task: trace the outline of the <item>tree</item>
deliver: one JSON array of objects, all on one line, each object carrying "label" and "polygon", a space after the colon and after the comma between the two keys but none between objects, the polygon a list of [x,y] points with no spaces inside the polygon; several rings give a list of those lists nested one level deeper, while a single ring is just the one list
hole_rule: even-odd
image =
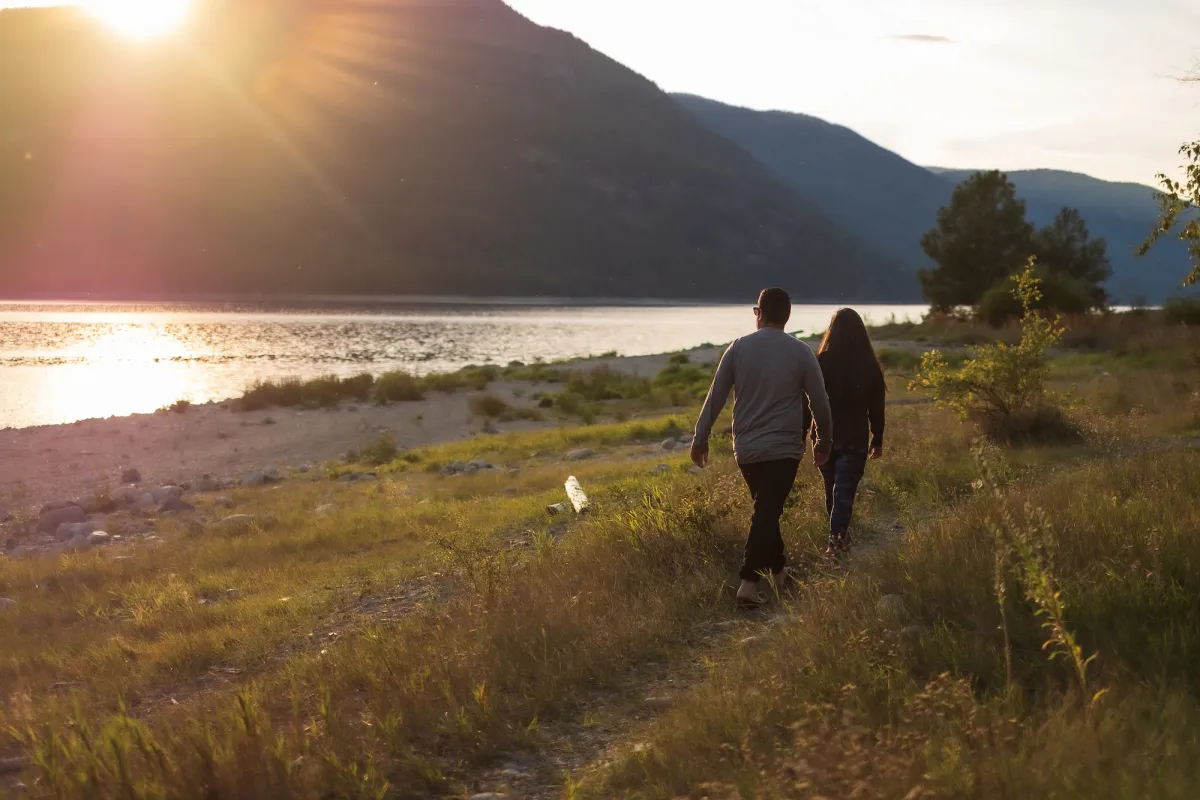
[{"label": "tree", "polygon": [[1195,213],[1200,207],[1200,141],[1182,145],[1179,152],[1186,159],[1183,167],[1185,174],[1184,181],[1176,181],[1163,174],[1157,176],[1163,191],[1159,195],[1161,217],[1151,235],[1138,251],[1143,256],[1162,238],[1178,228],[1178,238],[1185,243],[1192,258],[1192,269],[1183,281],[1186,285],[1200,283],[1200,216]]},{"label": "tree", "polygon": [[[1112,275],[1111,265],[1107,256],[1107,245],[1104,239],[1090,239],[1088,228],[1077,210],[1065,206],[1058,214],[1052,224],[1041,229],[1034,234],[1032,242],[1032,254],[1036,256],[1039,264],[1049,273],[1061,273],[1081,283],[1092,300],[1087,308],[1102,308],[1107,305],[1108,293],[1102,284]],[[1063,312],[1073,309],[1060,308]]]},{"label": "tree", "polygon": [[[1032,269],[1032,276],[1040,282],[1040,296],[1031,302],[1030,309],[1069,315],[1085,313],[1096,307],[1095,286],[1061,271],[1052,270],[1039,263]],[[976,318],[990,325],[999,326],[1023,316],[1026,310],[1017,294],[1018,286],[1015,277],[1011,277],[988,290],[980,299],[975,309]]]},{"label": "tree", "polygon": [[1025,203],[1016,198],[1014,185],[999,171],[975,173],[955,189],[950,205],[939,210],[937,227],[926,233],[921,242],[923,250],[938,266],[923,270],[919,274],[925,296],[935,311],[948,312],[961,305],[974,305],[987,290],[1016,272],[1030,254],[1033,228],[1025,218]]}]

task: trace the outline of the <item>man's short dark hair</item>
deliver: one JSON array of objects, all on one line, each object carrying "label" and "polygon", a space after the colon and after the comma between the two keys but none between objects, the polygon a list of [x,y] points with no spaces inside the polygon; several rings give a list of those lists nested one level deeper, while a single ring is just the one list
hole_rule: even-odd
[{"label": "man's short dark hair", "polygon": [[791,297],[783,288],[774,287],[763,290],[760,295],[758,301],[762,322],[777,325],[785,325],[790,318],[791,310]]}]

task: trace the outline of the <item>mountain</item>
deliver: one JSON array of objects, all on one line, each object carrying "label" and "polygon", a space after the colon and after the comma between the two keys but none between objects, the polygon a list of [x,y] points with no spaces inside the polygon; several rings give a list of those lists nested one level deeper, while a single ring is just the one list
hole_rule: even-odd
[{"label": "mountain", "polygon": [[[849,130],[806,115],[774,111],[763,112],[730,106],[690,95],[675,95],[676,100],[706,125],[746,150],[804,199],[816,205],[844,229],[853,231],[873,246],[903,261],[910,269],[930,265],[919,244],[922,235],[936,224],[937,209],[948,204],[954,187],[976,170],[950,170],[921,167]],[[1186,252],[1176,241],[1164,241],[1143,259],[1134,253],[1152,228],[1158,210],[1153,188],[1135,184],[1106,182],[1081,174],[1048,170],[1008,172],[1019,196],[1026,200],[1029,219],[1040,226],[1051,222],[1063,205],[1078,208],[1093,236],[1105,237],[1114,271],[1107,288],[1120,302],[1143,298],[1157,303],[1175,291],[1188,270]]]},{"label": "mountain", "polygon": [[78,295],[129,298],[241,293],[708,298],[744,300],[766,284],[790,285],[804,300],[906,300],[918,297],[915,283],[898,262],[847,233],[727,139],[709,130],[656,86],[567,34],[537,26],[497,0],[205,0],[186,33],[158,42],[129,43],[68,8],[0,10],[0,296]]},{"label": "mountain", "polygon": [[[1021,199],[1025,200],[1028,218],[1037,225],[1049,224],[1064,205],[1077,209],[1087,224],[1092,235],[1105,238],[1114,273],[1108,284],[1110,292],[1122,302],[1144,299],[1157,303],[1178,290],[1181,281],[1188,271],[1187,250],[1175,240],[1163,240],[1144,258],[1137,257],[1136,252],[1153,228],[1159,214],[1155,189],[1141,184],[1103,181],[1083,174],[1054,170],[1040,169],[1012,171],[1007,173]],[[976,170],[952,170],[933,167],[931,171],[955,185],[968,177]]]},{"label": "mountain", "polygon": [[839,225],[900,260],[913,270],[929,261],[918,244],[923,233],[935,224],[937,211],[948,201],[947,181],[877,145],[849,129],[808,115],[777,111],[762,112],[731,106],[696,96],[676,94],[674,98],[711,129],[741,146],[808,202],[816,204]]}]

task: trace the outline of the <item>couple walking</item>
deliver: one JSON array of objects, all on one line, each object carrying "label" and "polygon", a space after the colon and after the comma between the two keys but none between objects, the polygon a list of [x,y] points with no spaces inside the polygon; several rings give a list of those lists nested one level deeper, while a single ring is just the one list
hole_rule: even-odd
[{"label": "couple walking", "polygon": [[814,441],[814,462],[823,475],[829,524],[829,556],[843,554],[852,544],[849,529],[857,487],[864,474],[867,459],[882,456],[886,387],[882,370],[861,317],[851,309],[840,309],[833,317],[816,356],[808,345],[783,331],[791,315],[791,298],[782,288],[764,289],[753,312],[757,319],[757,332],[735,340],[723,355],[697,423],[690,457],[700,467],[708,461],[710,434],[732,390],[734,395],[733,418],[734,456],[748,486],[754,505],[737,595],[739,606],[753,608],[765,602],[757,586],[769,574],[779,588],[795,581],[787,566],[779,523],[810,436]]}]

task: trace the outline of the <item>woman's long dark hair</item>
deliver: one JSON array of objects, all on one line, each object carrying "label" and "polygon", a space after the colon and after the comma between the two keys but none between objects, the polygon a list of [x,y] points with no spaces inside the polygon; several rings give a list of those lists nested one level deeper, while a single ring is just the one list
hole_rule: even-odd
[{"label": "woman's long dark hair", "polygon": [[827,389],[833,394],[855,385],[865,387],[882,384],[886,391],[886,383],[882,367],[875,352],[866,327],[860,315],[851,308],[841,308],[834,314],[818,351],[818,357],[823,368]]}]

